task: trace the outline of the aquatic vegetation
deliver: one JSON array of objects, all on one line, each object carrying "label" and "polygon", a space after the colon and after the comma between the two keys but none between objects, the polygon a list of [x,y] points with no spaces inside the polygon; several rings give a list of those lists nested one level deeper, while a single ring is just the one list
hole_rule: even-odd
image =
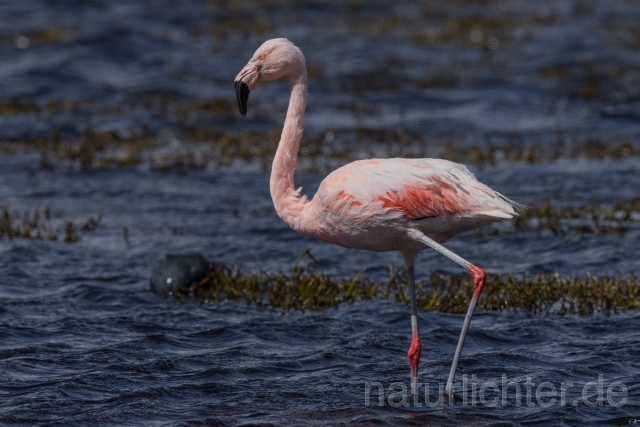
[{"label": "aquatic vegetation", "polygon": [[[360,275],[350,279],[339,279],[299,266],[301,259],[308,254],[303,252],[289,273],[248,272],[236,266],[230,267],[211,262],[208,277],[175,294],[176,298],[194,297],[205,303],[213,303],[228,300],[238,300],[253,304],[272,306],[288,310],[321,310],[347,303],[375,299],[383,299],[409,304],[406,270],[390,268],[390,276],[387,282],[372,281]],[[535,314],[569,314],[588,315],[596,313],[610,314],[623,311],[640,309],[640,280],[634,276],[608,276],[598,277],[588,274],[576,277],[564,277],[557,274],[542,274],[515,276],[507,274],[488,276],[486,286],[476,309],[487,311],[518,311]],[[473,290],[473,280],[465,275],[449,275],[433,272],[426,281],[417,282],[417,294],[418,306],[424,310],[461,314],[466,312]]]},{"label": "aquatic vegetation", "polygon": [[25,33],[13,34],[0,34],[0,43],[12,43],[19,49],[26,49],[31,46],[36,45],[66,43],[73,41],[76,37],[76,33],[74,29],[69,27],[49,27],[36,30],[29,31]]},{"label": "aquatic vegetation", "polygon": [[236,112],[237,106],[233,98],[223,99],[225,98],[212,98],[208,99],[200,99],[182,102],[176,105],[174,111],[177,116],[183,119],[187,117],[190,114],[204,113],[208,115],[224,115],[231,116]]},{"label": "aquatic vegetation", "polygon": [[57,240],[58,236],[51,224],[51,211],[49,207],[42,209],[36,209],[33,214],[26,212],[20,215],[18,212],[9,210],[7,206],[0,204],[0,237],[14,238],[18,237],[23,238],[28,238]]},{"label": "aquatic vegetation", "polygon": [[621,159],[627,157],[635,157],[640,156],[640,148],[629,140],[615,141],[607,141],[596,138],[589,138],[584,141],[575,142],[570,145],[566,145],[560,140],[554,144],[546,145],[534,142],[527,144],[508,143],[503,145],[475,145],[460,147],[455,140],[447,142],[442,153],[442,157],[457,162],[482,165],[487,164],[495,164],[505,161],[535,163],[564,159]]},{"label": "aquatic vegetation", "polygon": [[51,116],[59,114],[72,112],[78,110],[80,106],[78,101],[72,98],[68,99],[51,99],[45,102],[27,101],[19,99],[0,100],[0,115],[40,114]]},{"label": "aquatic vegetation", "polygon": [[[374,156],[439,157],[470,164],[492,164],[503,161],[541,162],[561,158],[621,158],[639,155],[638,141],[592,139],[556,145],[548,135],[524,142],[478,143],[466,141],[463,135],[427,135],[408,128],[399,133],[397,124],[386,129],[361,127],[362,120],[381,117],[390,112],[399,114],[398,123],[402,123],[402,114],[383,101],[357,101],[353,95],[387,90],[421,95],[433,89],[478,87],[517,83],[513,78],[526,79],[532,86],[562,96],[548,103],[550,112],[574,103],[588,103],[603,116],[637,117],[632,102],[640,80],[639,71],[623,62],[582,60],[534,62],[531,69],[521,68],[529,59],[492,53],[508,43],[526,44],[539,38],[541,26],[566,26],[578,15],[593,19],[607,49],[611,38],[633,46],[639,35],[633,16],[613,10],[601,17],[598,9],[581,3],[572,7],[560,7],[549,1],[532,8],[525,2],[486,0],[459,0],[447,2],[409,0],[400,4],[377,1],[372,2],[319,0],[310,4],[276,0],[243,3],[229,0],[205,0],[210,19],[190,25],[189,34],[194,40],[211,41],[214,56],[223,53],[239,39],[266,39],[310,14],[309,26],[320,34],[329,27],[366,40],[374,47],[386,40],[396,44],[411,44],[430,56],[446,45],[449,53],[440,61],[429,61],[385,47],[366,58],[361,67],[332,67],[317,56],[307,63],[309,76],[323,91],[349,93],[328,107],[345,111],[357,124],[348,128],[317,130],[303,141],[301,170],[322,173],[337,167],[340,162]],[[266,119],[249,132],[238,132],[234,97],[193,98],[164,89],[144,93],[144,89],[91,99],[56,99],[32,97],[0,100],[0,116],[13,115],[60,116],[54,121],[38,121],[23,134],[13,131],[1,136],[10,140],[0,144],[0,151],[9,152],[36,150],[42,152],[42,166],[51,169],[118,167],[144,164],[156,169],[220,168],[238,161],[257,161],[267,170],[275,147],[271,138],[283,114],[255,103],[248,114]],[[19,43],[65,43],[78,37],[74,29],[64,25],[57,27],[31,27],[23,33],[0,35],[0,42]],[[119,130],[84,128],[82,117],[93,117]],[[203,78],[183,68],[171,70],[171,79]],[[212,83],[228,88],[229,80],[212,72]],[[141,120],[129,125],[127,115],[139,114]],[[473,141],[488,141],[490,135],[473,135]],[[158,38],[157,31],[142,30],[145,36]],[[323,140],[329,133],[335,137],[330,145]],[[315,141],[324,142],[322,149]]]},{"label": "aquatic vegetation", "polygon": [[479,236],[505,234],[516,232],[539,232],[547,229],[556,235],[565,235],[569,233],[580,233],[593,234],[602,236],[607,235],[624,236],[628,231],[640,229],[640,196],[625,202],[617,202],[613,204],[584,203],[576,206],[568,205],[559,205],[553,202],[552,198],[548,197],[540,201],[532,201],[525,203],[526,209],[523,209],[517,217],[511,219],[511,227],[503,227],[490,226],[475,230],[474,233]]},{"label": "aquatic vegetation", "polygon": [[[403,37],[419,45],[453,44],[492,49],[512,38],[512,33],[523,26],[535,27],[557,23],[561,19],[560,15],[552,10],[545,13],[531,11],[527,8],[513,7],[510,2],[484,1],[468,1],[442,2],[409,0],[400,4],[384,2],[369,2],[366,7],[359,1],[342,2],[328,1],[315,1],[313,26],[319,28],[330,24],[353,32],[375,37]],[[305,13],[305,4],[295,5],[287,1],[261,1],[259,9],[252,3],[245,4],[223,0],[211,0],[206,3],[219,14],[211,23],[208,33],[218,43],[235,35],[247,37],[269,33],[281,28],[301,14]],[[207,34],[207,29],[200,29],[198,34]],[[482,8],[480,14],[478,6]]]},{"label": "aquatic vegetation", "polygon": [[[538,314],[568,314],[589,315],[595,313],[609,314],[622,311],[640,309],[640,280],[634,276],[608,276],[598,277],[587,274],[576,277],[564,277],[557,274],[541,274],[533,276],[526,274],[519,277],[508,275],[488,275],[486,286],[478,304],[479,310],[492,311],[505,311],[512,310]],[[419,299],[422,309],[460,313],[464,313],[473,292],[473,282],[470,278],[432,273],[428,281],[428,286],[424,283]]]},{"label": "aquatic vegetation", "polygon": [[569,64],[560,64],[539,68],[538,73],[541,78],[547,80],[557,80],[562,82],[561,90],[571,97],[584,99],[588,101],[598,100],[616,103],[617,102],[626,101],[630,93],[635,92],[635,86],[640,78],[640,74],[637,69],[620,64],[597,64],[576,62]]},{"label": "aquatic vegetation", "polygon": [[[50,135],[13,141],[0,141],[0,153],[35,152],[41,153],[41,167],[51,170],[94,169],[143,165],[160,170],[179,169],[224,168],[236,161],[255,162],[268,171],[281,134],[281,126],[275,126],[267,130],[255,130],[240,132],[219,127],[204,127],[183,123],[175,133],[164,131],[157,133],[148,132],[123,135],[115,131],[98,132],[90,128],[77,137],[62,139],[56,132]],[[501,143],[470,144],[462,142],[464,135],[429,135],[398,127],[389,129],[383,128],[358,127],[353,129],[323,131],[304,135],[300,150],[301,170],[310,173],[323,173],[349,161],[373,157],[442,158],[463,164],[492,165],[504,162],[540,163],[562,159],[620,159],[640,156],[640,146],[627,139],[614,141],[592,137],[566,145],[562,139],[546,145],[540,142],[520,142],[515,134],[511,140]],[[209,100],[189,106],[181,104],[176,107],[178,114],[185,116],[197,115],[210,108],[225,111],[234,107],[228,103]],[[379,113],[375,105],[366,106],[355,103],[346,103],[339,106],[358,115],[375,115]]]},{"label": "aquatic vegetation", "polygon": [[37,103],[30,101],[22,101],[18,99],[11,99],[11,100],[0,101],[0,115],[26,114],[34,112],[39,111],[39,107]]},{"label": "aquatic vegetation", "polygon": [[17,153],[40,152],[40,168],[47,170],[96,169],[111,167],[127,167],[141,164],[144,160],[143,155],[152,148],[158,146],[156,142],[151,135],[142,135],[132,134],[123,137],[119,133],[114,131],[96,132],[92,129],[88,129],[77,138],[62,140],[57,133],[53,133],[47,137],[40,137],[9,142],[5,141],[0,142],[0,152],[11,153]]},{"label": "aquatic vegetation", "polygon": [[0,238],[6,238],[11,239],[18,238],[56,241],[61,240],[67,243],[72,243],[80,240],[80,232],[86,233],[94,231],[100,224],[102,217],[100,214],[95,217],[90,217],[84,221],[78,224],[70,220],[64,219],[60,213],[53,214],[51,207],[37,208],[32,212],[27,211],[22,213],[10,209],[5,205],[0,202]]},{"label": "aquatic vegetation", "polygon": [[550,197],[538,203],[532,203],[530,208],[523,210],[519,216],[512,219],[513,227],[519,231],[538,231],[542,229],[552,230],[556,234],[565,234],[570,231],[583,233],[623,235],[634,224],[640,224],[640,196],[627,202],[618,202],[612,205],[604,206],[597,203],[584,203],[578,206],[554,206]]},{"label": "aquatic vegetation", "polygon": [[[127,132],[86,130],[76,137],[67,133],[62,138],[54,128],[48,136],[22,136],[20,140],[0,142],[0,152],[21,152],[36,151],[41,153],[41,167],[52,170],[112,168],[143,165],[157,170],[215,168],[228,167],[238,161],[259,163],[264,170],[269,169],[279,135],[279,127],[239,132],[225,124],[234,113],[235,106],[231,98],[218,98],[183,100],[170,93],[150,93],[140,97],[140,101],[129,99],[119,100],[113,105],[99,107],[102,114],[123,115],[133,107],[140,106],[164,123],[163,130]],[[324,173],[349,161],[370,157],[439,157],[466,164],[484,165],[505,162],[523,162],[534,163],[562,159],[618,159],[640,156],[640,146],[630,139],[610,140],[595,137],[580,141],[520,141],[517,134],[510,140],[494,143],[490,141],[480,144],[467,142],[464,135],[431,135],[400,127],[381,129],[362,126],[348,129],[330,129],[305,135],[301,145],[301,170],[311,173]],[[0,101],[0,115],[38,114],[50,116],[79,111],[88,114],[94,114],[90,101],[69,100],[49,100],[45,103],[19,100]],[[356,92],[383,89],[406,83],[407,77],[390,75],[381,81],[360,76],[346,76],[338,81],[344,89]],[[436,71],[411,82],[422,88],[456,86],[462,77],[456,72],[442,74]],[[377,117],[383,115],[381,105],[351,101],[338,103],[336,108],[345,110],[357,119]],[[563,78],[579,80],[573,87],[580,91],[580,78],[590,82],[589,78],[566,67],[548,67],[540,70],[541,78]],[[588,91],[579,96],[589,98],[610,96],[602,84],[595,95]],[[257,117],[271,117],[259,104],[250,113]],[[612,70],[609,74],[595,74],[596,83],[616,76]],[[380,64],[381,69],[392,68],[392,61]],[[374,72],[371,76],[388,74]],[[321,75],[323,70],[317,69],[316,74]],[[205,121],[213,126],[202,126]]]},{"label": "aquatic vegetation", "polygon": [[[575,21],[577,15],[605,23],[601,28],[593,28],[594,32],[602,32],[615,34],[605,41],[617,48],[638,47],[639,33],[632,13],[628,16],[611,11],[605,14],[581,1],[570,7],[558,7],[557,2],[543,2],[537,7],[531,7],[527,2],[505,1],[462,1],[444,2],[410,0],[400,3],[374,1],[365,3],[358,1],[342,2],[326,1],[313,2],[313,20],[308,22],[313,31],[322,32],[329,26],[358,37],[364,37],[382,42],[391,40],[425,49],[448,46],[467,50],[498,51],[504,46],[515,43],[524,44],[539,37],[545,28],[565,26]],[[475,80],[511,80],[514,70],[504,59],[487,55],[479,57],[460,55],[458,59],[434,71],[437,65],[420,66],[422,75],[406,73],[393,66],[398,59],[392,56],[379,58],[355,73],[340,76],[339,85],[342,91],[357,93],[368,91],[399,91],[411,86],[422,88],[468,86]],[[209,27],[198,30],[198,34],[210,34],[217,52],[226,41],[239,38],[267,38],[285,30],[308,12],[309,4],[294,4],[284,0],[260,1],[259,5],[221,0],[211,0],[206,3],[216,14]],[[539,76],[545,79],[560,78],[566,81],[562,88],[569,96],[590,100],[605,100],[618,90],[625,93],[635,92],[637,86],[631,81],[637,78],[637,70],[624,64],[563,61],[559,64],[542,66]],[[315,67],[310,78],[321,78],[325,73],[318,74]],[[408,70],[412,67],[406,56],[401,59]],[[477,72],[483,69],[488,73]]]}]

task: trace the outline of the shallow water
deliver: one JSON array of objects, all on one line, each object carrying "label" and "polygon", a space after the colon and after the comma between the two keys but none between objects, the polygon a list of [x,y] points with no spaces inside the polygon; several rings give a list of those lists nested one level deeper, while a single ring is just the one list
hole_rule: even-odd
[{"label": "shallow water", "polygon": [[[408,307],[385,301],[359,302],[323,312],[288,312],[236,303],[200,304],[158,298],[149,292],[149,272],[167,253],[200,252],[209,259],[254,270],[288,270],[301,250],[309,249],[316,260],[312,267],[332,275],[350,278],[365,268],[370,278],[385,279],[389,264],[401,265],[400,255],[342,249],[296,235],[275,215],[268,192],[268,174],[255,165],[238,164],[223,170],[159,172],[146,168],[48,171],[40,168],[39,154],[0,155],[0,202],[23,212],[47,205],[77,222],[102,213],[101,225],[74,244],[18,239],[0,241],[0,423],[31,425],[541,425],[625,425],[640,418],[639,313],[632,312],[607,317],[533,316],[517,313],[478,313],[472,323],[456,379],[501,385],[503,375],[522,386],[522,405],[516,406],[514,395],[496,409],[462,400],[472,394],[459,390],[454,406],[393,407],[392,382],[410,383],[406,351],[410,339]],[[498,49],[475,49],[448,44],[426,47],[407,42],[404,36],[374,37],[339,22],[332,31],[318,30],[341,4],[313,3],[296,8],[270,7],[264,13],[277,30],[244,38],[237,30],[220,40],[199,34],[223,23],[227,12],[213,3],[40,1],[0,4],[0,91],[2,97],[45,102],[50,99],[91,100],[89,107],[50,116],[39,114],[0,115],[0,135],[9,141],[53,132],[73,137],[88,127],[98,130],[179,132],[180,122],[150,113],[137,99],[150,92],[170,91],[181,99],[233,97],[232,78],[263,39],[284,34],[302,47],[310,64],[322,64],[325,77],[311,81],[307,130],[346,133],[359,126],[407,129],[432,135],[461,133],[464,141],[489,144],[515,133],[525,142],[553,143],[560,132],[569,144],[590,136],[639,141],[637,51],[627,34],[640,17],[635,2],[540,2],[540,14],[552,8],[559,17],[553,25],[523,28],[534,35],[501,44]],[[640,270],[640,228],[636,222],[623,236],[570,233],[558,236],[549,231],[506,233],[496,236],[465,233],[446,245],[491,272],[559,271],[562,275],[632,273]],[[552,195],[557,204],[625,202],[640,194],[640,164],[637,157],[619,160],[561,160],[542,164],[502,163],[495,166],[470,166],[480,180],[523,203]],[[423,343],[420,379],[434,387],[446,379],[463,316],[421,311],[419,320]],[[249,118],[190,118],[233,129],[268,128],[282,121],[287,87],[274,85],[252,95]],[[342,90],[353,79],[366,79],[386,68],[397,82],[449,69],[455,77],[472,71],[473,82],[450,87]],[[590,100],[570,94],[573,86],[585,83],[580,76],[564,80],[543,79],[538,69],[561,65],[580,70],[603,64],[629,73],[617,81],[598,74],[600,95]],[[535,399],[527,406],[525,384],[528,376],[536,386],[549,381],[558,391],[557,401],[546,408]],[[417,275],[424,278],[433,269],[460,274],[460,268],[427,251],[418,260]],[[589,407],[581,395],[586,384],[603,376],[604,406]],[[354,100],[379,107],[378,115],[356,115],[338,109],[339,103]],[[607,387],[621,381],[629,394],[625,405],[617,407],[607,402]],[[38,41],[37,30],[66,27],[74,32],[54,42]],[[300,173],[296,181],[312,196],[323,176]],[[378,407],[376,387],[365,405],[365,383],[380,382],[385,388],[384,406]],[[31,35],[29,48],[16,48],[20,34]],[[569,383],[565,407],[559,401],[561,383]],[[596,388],[586,388],[586,397],[596,402]],[[516,11],[528,8],[525,3],[509,2]],[[388,66],[390,58],[412,66]],[[308,29],[298,23],[305,19],[315,22]],[[264,114],[272,98],[277,106]],[[617,30],[602,30],[603,21]],[[486,399],[497,397],[489,388]]]}]

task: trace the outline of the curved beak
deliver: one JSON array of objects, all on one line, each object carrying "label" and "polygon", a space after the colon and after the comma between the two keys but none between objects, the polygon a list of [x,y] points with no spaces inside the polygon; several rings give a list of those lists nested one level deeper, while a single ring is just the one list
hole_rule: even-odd
[{"label": "curved beak", "polygon": [[239,110],[242,116],[245,117],[247,112],[247,103],[249,96],[250,90],[252,90],[258,85],[259,73],[254,64],[250,61],[240,72],[236,77],[234,83]]},{"label": "curved beak", "polygon": [[248,86],[241,80],[235,80],[234,84],[238,106],[241,115],[245,118],[247,111],[247,102],[249,97],[250,91]]}]

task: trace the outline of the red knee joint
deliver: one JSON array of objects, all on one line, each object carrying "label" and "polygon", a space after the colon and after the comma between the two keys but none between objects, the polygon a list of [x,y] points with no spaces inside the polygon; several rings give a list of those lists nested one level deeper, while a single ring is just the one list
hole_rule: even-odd
[{"label": "red knee joint", "polygon": [[413,374],[417,375],[420,360],[421,350],[421,343],[419,338],[417,335],[413,335],[412,342],[407,354],[409,359],[411,369]]},{"label": "red knee joint", "polygon": [[482,291],[485,285],[486,279],[486,273],[481,268],[477,266],[472,264],[469,269],[474,278],[474,293],[479,295]]}]

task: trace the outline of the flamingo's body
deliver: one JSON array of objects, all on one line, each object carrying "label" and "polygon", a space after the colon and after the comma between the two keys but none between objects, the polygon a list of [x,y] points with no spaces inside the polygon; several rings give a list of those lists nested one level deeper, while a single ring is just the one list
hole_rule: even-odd
[{"label": "flamingo's body", "polygon": [[[425,246],[406,234],[409,229],[418,230],[441,244],[456,234],[514,215],[513,207],[508,200],[476,180],[466,167],[449,161],[436,159],[395,159],[363,160],[351,163],[338,169],[325,178],[313,199],[304,206],[300,216],[306,224],[313,224],[313,228],[301,227],[297,232],[344,247],[374,251],[420,252]],[[291,225],[296,228],[297,221],[292,221]]]},{"label": "flamingo's body", "polygon": [[413,338],[408,354],[412,370],[412,391],[417,392],[417,372],[421,349],[417,325],[417,313],[413,266],[419,252],[428,247],[435,249],[467,269],[474,275],[475,291],[465,320],[447,384],[447,394],[452,394],[453,379],[468,326],[477,300],[484,286],[485,272],[440,245],[458,233],[514,216],[519,205],[479,182],[465,166],[444,160],[432,159],[375,159],[356,161],[339,168],[324,179],[312,201],[300,195],[300,189],[296,190],[293,181],[306,103],[307,81],[305,61],[301,51],[286,39],[273,39],[264,43],[236,78],[235,84],[240,112],[245,115],[249,91],[255,88],[260,80],[268,81],[287,76],[292,86],[289,106],[281,139],[274,159],[270,183],[271,194],[278,215],[297,232],[307,236],[345,247],[374,251],[399,251],[403,256],[409,270],[411,292]]}]

